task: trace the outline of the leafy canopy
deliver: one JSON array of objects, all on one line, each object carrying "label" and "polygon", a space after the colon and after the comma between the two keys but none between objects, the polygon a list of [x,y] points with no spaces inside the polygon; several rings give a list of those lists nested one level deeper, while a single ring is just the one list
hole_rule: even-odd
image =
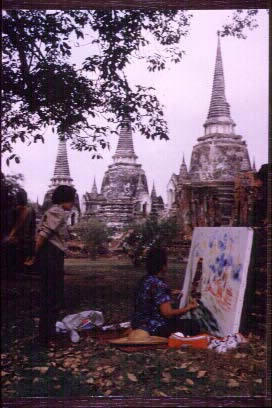
[{"label": "leafy canopy", "polygon": [[[98,147],[104,148],[108,146],[107,136],[115,132],[115,124],[129,118],[134,128],[147,138],[168,139],[168,131],[162,108],[153,88],[140,85],[131,86],[126,75],[126,68],[136,60],[140,59],[146,61],[146,69],[153,72],[165,69],[167,62],[176,63],[182,59],[181,41],[188,33],[192,15],[182,10],[143,10],[73,10],[61,11],[9,10],[4,12],[2,25],[3,41],[2,98],[3,102],[2,117],[2,152],[9,154],[7,161],[15,159],[18,163],[19,159],[13,152],[13,144],[19,140],[30,143],[42,140],[49,126],[56,130],[60,138],[70,140],[72,148],[94,152],[93,157],[101,157],[98,151]],[[231,35],[240,38],[246,38],[244,31],[257,27],[256,15],[259,10],[235,10],[229,22],[223,26],[220,32],[222,36]],[[75,50],[78,46],[81,50],[80,61],[75,60]]]},{"label": "leafy canopy", "polygon": [[4,175],[1,171],[0,180],[0,198],[1,212],[0,216],[1,222],[0,226],[1,230],[2,237],[6,235],[10,231],[11,219],[11,209],[15,207],[16,201],[16,193],[23,188],[22,185],[24,178],[22,174],[10,175]]},{"label": "leafy canopy", "polygon": [[[136,59],[145,59],[148,71],[164,70],[168,60],[175,63],[180,61],[183,53],[178,46],[181,38],[187,35],[191,15],[187,12],[175,10],[121,10],[26,11],[17,11],[7,10],[3,16],[3,69],[2,73],[3,93],[3,129],[2,152],[12,153],[14,144],[18,140],[29,143],[43,140],[46,129],[51,126],[55,129],[61,139],[70,139],[72,147],[81,150],[93,151],[96,157],[99,144],[103,149],[108,145],[106,137],[115,131],[114,124],[119,123],[128,118],[139,132],[148,138],[168,139],[168,131],[162,107],[155,94],[153,88],[139,85],[130,86],[125,71],[126,67]],[[150,43],[157,43],[162,52],[142,53]],[[81,49],[81,61],[74,62],[73,50],[79,45],[85,45]],[[13,154],[8,159],[19,159]],[[104,123],[100,127],[97,123]]]}]

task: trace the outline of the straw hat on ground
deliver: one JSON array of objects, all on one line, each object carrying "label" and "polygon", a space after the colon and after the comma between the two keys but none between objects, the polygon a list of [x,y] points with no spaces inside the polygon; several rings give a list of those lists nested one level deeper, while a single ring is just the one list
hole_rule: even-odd
[{"label": "straw hat on ground", "polygon": [[163,337],[155,336],[150,336],[148,332],[141,329],[135,329],[130,332],[127,337],[124,337],[110,341],[111,344],[116,345],[125,345],[123,346],[130,345],[148,345],[163,344],[168,342],[168,339]]}]

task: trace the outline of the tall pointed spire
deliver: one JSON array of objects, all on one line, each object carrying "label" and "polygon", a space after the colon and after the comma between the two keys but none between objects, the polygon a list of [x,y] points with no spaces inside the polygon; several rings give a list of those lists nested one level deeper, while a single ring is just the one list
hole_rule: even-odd
[{"label": "tall pointed spire", "polygon": [[226,101],[225,90],[225,85],[223,67],[222,57],[221,52],[220,37],[218,34],[218,40],[216,58],[214,75],[213,82],[212,94],[210,104],[208,115],[208,119],[218,117],[225,116],[230,117],[230,110],[228,102]]},{"label": "tall pointed spire", "polygon": [[58,176],[60,177],[64,176],[66,177],[70,177],[70,173],[68,159],[67,152],[66,141],[60,141],[58,147],[58,149],[56,161],[55,165],[54,176]]},{"label": "tall pointed spire", "polygon": [[98,193],[95,177],[94,176],[93,186],[92,187],[91,194],[95,195],[99,194]]},{"label": "tall pointed spire", "polygon": [[156,189],[155,188],[155,184],[153,180],[153,185],[151,193],[151,197],[152,199],[157,198]]},{"label": "tall pointed spire", "polygon": [[118,162],[135,163],[137,158],[136,153],[135,155],[134,149],[132,133],[130,122],[127,120],[120,125],[120,129],[119,138],[115,154],[113,157],[115,163]]},{"label": "tall pointed spire", "polygon": [[252,171],[256,173],[257,172],[256,167],[255,161],[255,157],[253,157]]},{"label": "tall pointed spire", "polygon": [[220,36],[218,32],[218,39],[216,57],[214,74],[213,81],[212,92],[208,114],[207,119],[204,125],[205,129],[205,134],[218,133],[233,134],[235,124],[232,119],[230,113],[230,106],[226,99],[225,90],[225,84],[224,77],[223,64],[221,51]]},{"label": "tall pointed spire", "polygon": [[[58,146],[57,154],[54,171],[53,177],[51,179],[51,185],[49,185],[49,189],[46,193],[43,201],[42,210],[45,211],[52,205],[52,194],[54,189],[60,185],[66,185],[74,188],[73,180],[71,176],[70,177],[70,172],[67,152],[66,141],[64,140],[60,140]],[[71,217],[69,222],[70,222],[72,226],[75,221],[75,216],[77,221],[80,211],[80,207],[78,194],[76,192],[75,199],[75,203],[73,208],[71,212]]]},{"label": "tall pointed spire", "polygon": [[189,176],[187,168],[185,161],[184,154],[183,157],[182,163],[180,167],[179,177],[181,181],[188,180],[189,178]]},{"label": "tall pointed spire", "polygon": [[54,174],[51,180],[53,186],[58,186],[56,185],[62,184],[71,185],[72,187],[73,180],[70,175],[70,171],[69,167],[67,151],[66,142],[67,141],[63,140],[59,142],[57,154],[54,171]]}]

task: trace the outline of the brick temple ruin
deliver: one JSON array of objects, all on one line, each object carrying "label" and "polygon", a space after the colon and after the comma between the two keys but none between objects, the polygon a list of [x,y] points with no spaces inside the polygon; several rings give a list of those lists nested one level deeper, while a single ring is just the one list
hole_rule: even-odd
[{"label": "brick temple ruin", "polygon": [[204,124],[204,135],[197,139],[197,143],[193,148],[189,171],[187,167],[184,158],[181,164],[179,174],[173,174],[167,186],[168,204],[168,215],[176,216],[181,234],[180,238],[190,239],[194,227],[201,226],[223,226],[254,225],[254,212],[256,212],[257,202],[263,200],[263,184],[256,172],[255,163],[251,166],[246,142],[240,136],[235,134],[235,124],[230,113],[230,106],[226,99],[223,66],[219,35],[218,40],[211,99],[207,119]]},{"label": "brick temple ruin", "polygon": [[[159,217],[175,216],[178,224],[180,233],[179,240],[190,240],[194,226],[265,226],[267,221],[267,179],[268,165],[263,165],[257,174],[255,163],[251,165],[246,142],[241,135],[235,135],[235,124],[230,112],[230,106],[226,99],[223,65],[221,52],[220,37],[218,41],[211,97],[207,118],[204,124],[204,135],[200,136],[193,148],[191,158],[189,171],[187,167],[184,157],[180,166],[179,174],[173,174],[167,186],[167,207],[161,197],[157,196],[154,184],[150,194],[146,176],[141,164],[137,163],[137,157],[134,150],[132,129],[129,121],[119,124],[119,139],[112,163],[105,172],[100,193],[94,180],[92,190],[84,194],[82,201],[82,212],[80,213],[78,196],[71,215],[70,224],[74,224],[81,216],[85,219],[93,217],[104,222],[109,226],[119,231],[135,222],[143,222],[148,215],[153,214]],[[43,212],[48,208],[53,190],[59,184],[74,185],[70,173],[65,141],[60,141],[53,176],[42,207]]]},{"label": "brick temple ruin", "polygon": [[94,217],[104,222],[109,226],[119,230],[135,222],[141,222],[151,213],[160,216],[164,210],[164,204],[162,198],[156,194],[155,186],[154,185],[151,194],[149,194],[148,184],[145,172],[142,168],[141,164],[137,163],[137,157],[134,150],[132,131],[129,121],[126,121],[119,126],[119,138],[115,154],[113,156],[113,164],[109,165],[103,179],[100,194],[98,191],[95,180],[91,192],[83,194],[83,214],[84,218]]},{"label": "brick temple ruin", "polygon": [[[53,192],[57,186],[62,184],[74,187],[73,179],[70,174],[70,171],[68,159],[66,143],[65,141],[59,141],[57,154],[53,176],[51,179],[51,183],[45,195],[41,210],[44,212],[51,206],[51,200]],[[76,192],[76,197],[75,204],[70,214],[68,222],[70,225],[74,225],[75,223],[79,221],[80,213],[80,207],[78,194]]]}]

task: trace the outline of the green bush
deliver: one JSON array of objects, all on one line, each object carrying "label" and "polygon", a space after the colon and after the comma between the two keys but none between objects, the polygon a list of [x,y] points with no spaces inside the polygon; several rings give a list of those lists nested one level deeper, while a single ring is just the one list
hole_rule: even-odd
[{"label": "green bush", "polygon": [[86,248],[90,254],[92,259],[96,258],[98,254],[106,252],[108,247],[108,244],[110,240],[111,231],[104,223],[99,221],[96,219],[91,219],[86,221],[84,220],[75,225],[74,229],[72,230],[76,233],[80,240],[82,240],[86,246]]},{"label": "green bush", "polygon": [[131,232],[124,241],[123,248],[125,252],[129,255],[132,261],[135,266],[139,265],[144,259],[145,254],[147,250],[153,246],[164,247],[170,246],[176,236],[177,232],[177,228],[176,219],[173,217],[158,220],[158,218],[153,216],[149,216],[144,224],[137,224],[130,227]]}]

